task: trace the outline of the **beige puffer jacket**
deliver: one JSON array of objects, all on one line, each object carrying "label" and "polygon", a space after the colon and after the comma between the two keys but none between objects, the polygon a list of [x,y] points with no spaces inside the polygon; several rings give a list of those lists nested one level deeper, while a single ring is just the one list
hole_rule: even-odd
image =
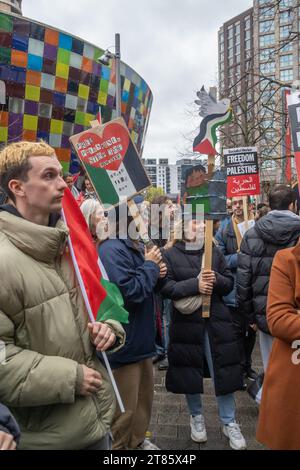
[{"label": "beige puffer jacket", "polygon": [[[8,406],[16,418],[21,428],[22,433],[20,449],[82,449],[96,443],[108,432],[115,409],[115,398],[106,370],[98,360],[90,340],[87,328],[88,318],[69,255],[66,248],[67,229],[60,219],[55,228],[37,225],[10,213],[2,211],[0,217],[0,339],[5,344],[6,361],[0,365],[0,401]],[[91,397],[84,397],[77,395],[83,375],[81,364],[98,370],[103,378],[103,385],[98,394]],[[120,339],[120,344],[124,345],[124,332],[119,322],[107,321]]]}]

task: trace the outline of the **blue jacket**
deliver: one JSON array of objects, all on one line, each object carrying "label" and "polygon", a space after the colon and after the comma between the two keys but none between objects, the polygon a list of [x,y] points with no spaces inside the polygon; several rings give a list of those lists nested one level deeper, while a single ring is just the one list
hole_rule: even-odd
[{"label": "blue jacket", "polygon": [[17,444],[19,443],[20,435],[20,431],[19,427],[17,423],[6,406],[0,404],[0,430],[1,432],[5,432],[12,435]]},{"label": "blue jacket", "polygon": [[234,287],[232,291],[226,296],[223,299],[227,306],[232,307],[238,307],[237,298],[237,283],[236,279],[238,262],[238,248],[237,241],[232,222],[232,218],[231,217],[224,220],[221,225],[215,237],[219,248],[220,248],[224,255],[228,266],[229,267],[234,278]]},{"label": "blue jacket", "polygon": [[160,270],[157,264],[151,261],[145,261],[142,246],[138,249],[131,240],[109,239],[99,246],[99,256],[107,272],[110,281],[114,282],[119,287],[124,299],[124,307],[129,313],[129,324],[122,324],[126,332],[126,342],[122,349],[109,355],[111,367],[117,368],[123,365],[137,362],[155,356],[155,315],[154,292],[159,276]]}]

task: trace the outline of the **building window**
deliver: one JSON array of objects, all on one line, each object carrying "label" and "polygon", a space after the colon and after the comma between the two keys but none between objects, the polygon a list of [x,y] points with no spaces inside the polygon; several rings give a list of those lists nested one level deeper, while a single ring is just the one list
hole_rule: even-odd
[{"label": "building window", "polygon": [[247,40],[251,39],[251,34],[250,30],[247,30],[245,33],[245,40]]},{"label": "building window", "polygon": [[286,70],[281,70],[280,73],[280,79],[283,81],[293,81],[293,69],[288,69]]},{"label": "building window", "polygon": [[292,15],[290,10],[286,10],[288,11],[281,12],[280,15],[280,24],[289,23],[293,22],[292,21]]},{"label": "building window", "polygon": [[281,9],[288,8],[294,6],[294,0],[281,0],[280,3],[280,7]]},{"label": "building window", "polygon": [[264,7],[260,9],[259,14],[260,18],[264,18],[273,17],[275,14],[275,8],[270,6],[266,7]]},{"label": "building window", "polygon": [[293,44],[291,43],[289,43],[280,48],[280,52],[284,53],[287,52],[292,52],[293,50]]},{"label": "building window", "polygon": [[250,29],[251,25],[250,17],[246,17],[245,20],[245,29],[248,30]]},{"label": "building window", "polygon": [[280,67],[286,67],[293,66],[293,55],[285,55],[280,57]]},{"label": "building window", "polygon": [[274,31],[274,20],[270,20],[266,21],[260,22],[260,33],[269,33]]},{"label": "building window", "polygon": [[275,62],[268,62],[260,65],[260,71],[264,74],[266,74],[275,73],[276,67],[276,66]]},{"label": "building window", "polygon": [[272,120],[266,119],[261,123],[261,126],[265,129],[273,129],[274,125],[274,122]]},{"label": "building window", "polygon": [[266,160],[262,162],[262,169],[267,170],[275,170],[276,168],[276,162],[273,160]]},{"label": "building window", "polygon": [[267,48],[269,49],[264,49],[260,51],[260,61],[266,61],[274,58],[273,55],[275,53],[275,49],[273,48]]},{"label": "building window", "polygon": [[280,29],[280,38],[283,39],[288,38],[290,35],[291,30],[291,26],[289,25],[284,25],[286,26],[281,26]]},{"label": "building window", "polygon": [[265,47],[274,44],[275,40],[275,35],[273,34],[267,34],[269,35],[264,35],[260,37],[260,47]]},{"label": "building window", "polygon": [[273,93],[273,91],[268,89],[263,90],[261,94],[261,100],[263,103],[267,103],[271,101],[272,101]]},{"label": "building window", "polygon": [[267,79],[263,79],[265,80],[261,80],[260,85],[260,87],[261,91],[265,93],[266,92],[269,90],[270,93],[272,85],[271,82]]}]

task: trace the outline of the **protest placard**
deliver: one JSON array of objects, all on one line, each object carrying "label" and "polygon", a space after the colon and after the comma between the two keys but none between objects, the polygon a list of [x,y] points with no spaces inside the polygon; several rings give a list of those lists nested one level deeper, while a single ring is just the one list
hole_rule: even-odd
[{"label": "protest placard", "polygon": [[237,148],[224,150],[224,160],[227,176],[227,197],[242,197],[260,194],[260,181],[258,163],[257,147],[246,147],[244,148]]},{"label": "protest placard", "polygon": [[191,212],[195,214],[203,214],[205,220],[219,220],[227,216],[226,205],[226,175],[224,171],[216,170],[210,176],[203,165],[200,164],[196,165],[183,165],[181,170],[182,180],[181,191],[184,204],[189,204],[191,208]]},{"label": "protest placard", "polygon": [[86,171],[97,194],[103,205],[118,205],[125,198],[129,199],[140,192],[149,187],[151,183],[140,159],[136,148],[131,139],[130,134],[125,122],[122,118],[118,118],[100,126],[98,126],[71,137],[70,141]]},{"label": "protest placard", "polygon": [[287,98],[289,112],[290,122],[290,127],[293,145],[295,160],[296,172],[297,170],[298,186],[300,181],[300,94],[299,90],[290,94]]},{"label": "protest placard", "polygon": [[[208,179],[213,179],[212,177],[215,167],[215,161],[217,138],[217,128],[231,121],[232,119],[232,109],[230,104],[230,100],[226,99],[218,102],[216,98],[216,90],[211,89],[208,94],[203,86],[197,94],[198,99],[194,102],[199,106],[199,115],[203,118],[200,125],[200,130],[193,143],[193,151],[208,155]],[[213,223],[213,218],[206,217],[205,242],[205,259],[204,266],[205,270],[211,270],[212,266]],[[203,296],[202,311],[203,318],[209,318],[210,312],[211,296]]]}]

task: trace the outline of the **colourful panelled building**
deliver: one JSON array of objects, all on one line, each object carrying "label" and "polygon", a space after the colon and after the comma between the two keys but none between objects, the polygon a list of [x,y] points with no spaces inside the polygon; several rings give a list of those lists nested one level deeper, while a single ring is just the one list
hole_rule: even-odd
[{"label": "colourful panelled building", "polygon": [[[77,171],[78,163],[69,143],[69,137],[90,127],[89,122],[95,119],[100,107],[103,123],[116,117],[115,109],[116,82],[113,62],[109,67],[99,64],[97,59],[103,54],[103,50],[81,39],[43,24],[12,14],[0,13],[0,79],[7,95],[0,106],[0,146],[8,142],[13,142],[24,139],[32,141],[43,139],[53,146],[65,170]],[[129,128],[133,140],[142,155],[143,146],[153,98],[151,91],[146,82],[131,68],[122,61],[121,66],[122,96],[122,114]]]}]

